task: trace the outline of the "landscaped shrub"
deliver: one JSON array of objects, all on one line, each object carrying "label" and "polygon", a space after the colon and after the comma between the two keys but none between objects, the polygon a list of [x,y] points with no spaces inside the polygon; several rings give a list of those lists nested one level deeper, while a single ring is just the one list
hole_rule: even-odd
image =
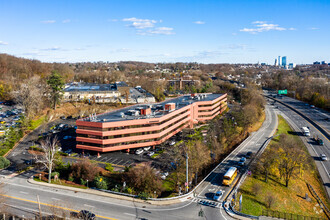
[{"label": "landscaped shrub", "polygon": [[8,167],[10,165],[10,161],[7,159],[1,156],[0,157],[0,169],[2,169]]},{"label": "landscaped shrub", "polygon": [[110,172],[113,172],[114,169],[111,163],[106,163],[106,165],[105,169]]},{"label": "landscaped shrub", "polygon": [[95,186],[99,189],[106,189],[104,190],[108,189],[108,186],[106,178],[105,178],[102,176],[97,176],[96,178],[95,176],[94,182]]}]

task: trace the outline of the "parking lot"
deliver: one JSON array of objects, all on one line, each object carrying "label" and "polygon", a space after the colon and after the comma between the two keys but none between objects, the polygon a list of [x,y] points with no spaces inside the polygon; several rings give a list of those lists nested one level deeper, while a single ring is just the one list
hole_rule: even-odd
[{"label": "parking lot", "polygon": [[20,117],[24,114],[24,112],[21,107],[17,105],[13,105],[12,103],[8,103],[0,102],[0,130],[4,132],[9,128],[18,126]]}]

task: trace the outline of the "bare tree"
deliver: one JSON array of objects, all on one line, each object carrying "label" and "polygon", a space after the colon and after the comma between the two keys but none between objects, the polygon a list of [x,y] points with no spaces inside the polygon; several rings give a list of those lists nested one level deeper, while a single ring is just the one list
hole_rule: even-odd
[{"label": "bare tree", "polygon": [[54,164],[57,160],[56,154],[58,151],[58,142],[57,137],[53,138],[52,140],[48,137],[47,139],[41,142],[41,146],[39,147],[43,150],[43,154],[38,156],[39,155],[35,155],[36,162],[39,163],[43,164],[48,170],[48,182],[51,183],[51,175]]},{"label": "bare tree", "polygon": [[33,117],[38,110],[42,107],[43,101],[44,87],[40,81],[40,77],[36,76],[33,77],[23,82],[23,83],[19,85],[18,90],[12,92],[12,96],[14,97],[17,102],[23,106],[27,116],[27,118]]},{"label": "bare tree", "polygon": [[269,209],[273,206],[276,200],[276,198],[273,194],[269,192],[266,196],[265,199],[266,204]]}]

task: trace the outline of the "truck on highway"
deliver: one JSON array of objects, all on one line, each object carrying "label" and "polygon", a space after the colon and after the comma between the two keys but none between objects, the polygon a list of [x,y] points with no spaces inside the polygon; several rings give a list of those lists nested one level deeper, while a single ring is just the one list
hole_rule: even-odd
[{"label": "truck on highway", "polygon": [[304,136],[310,136],[310,131],[308,127],[302,127],[302,131]]}]

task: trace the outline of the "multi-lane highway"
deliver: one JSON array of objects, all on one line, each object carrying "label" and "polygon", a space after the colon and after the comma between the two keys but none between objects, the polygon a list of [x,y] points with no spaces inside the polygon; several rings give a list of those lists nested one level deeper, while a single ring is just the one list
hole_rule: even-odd
[{"label": "multi-lane highway", "polygon": [[[299,111],[312,120],[324,129],[328,131],[329,126],[330,122],[326,122],[325,116],[329,116],[329,113],[313,108],[312,108],[304,103],[287,97],[282,98],[277,100],[273,105],[276,110],[284,116],[284,117],[291,125],[296,132],[301,135],[301,138],[307,147],[311,156],[314,160],[319,172],[323,182],[325,188],[329,198],[330,198],[330,165],[329,161],[322,161],[320,155],[325,154],[330,160],[330,142],[326,135],[318,130],[315,126],[300,115],[280,102],[284,102]],[[303,127],[310,127],[310,137],[302,136],[301,129]],[[325,145],[319,145],[314,139],[314,137],[318,137],[322,139]]]}]

